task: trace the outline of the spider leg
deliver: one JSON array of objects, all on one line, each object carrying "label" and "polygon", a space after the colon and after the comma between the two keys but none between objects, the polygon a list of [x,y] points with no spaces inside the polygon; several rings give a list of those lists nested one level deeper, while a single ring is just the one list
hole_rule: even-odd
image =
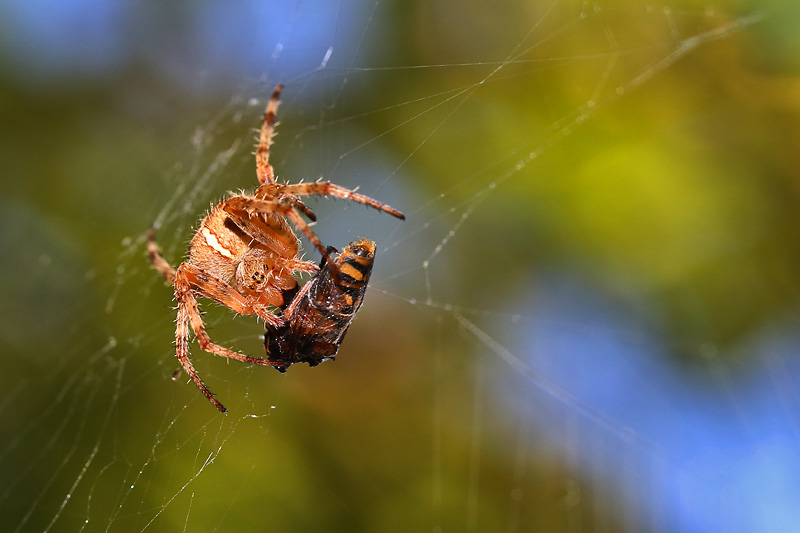
[{"label": "spider leg", "polygon": [[176,332],[176,357],[192,381],[218,410],[224,413],[226,409],[214,396],[206,386],[195,370],[189,357],[188,340],[188,329],[187,325],[191,319],[189,315],[193,312],[202,325],[196,302],[188,283],[183,276],[176,278],[175,291],[178,302],[178,308]]},{"label": "spider leg", "polygon": [[[186,280],[190,287],[200,295],[222,304],[241,315],[250,315],[255,314],[271,325],[277,327],[283,325],[283,319],[269,310],[267,306],[260,304],[245,296],[229,285],[191,264],[183,263],[178,269],[176,279],[176,297],[177,295],[177,282],[179,277]],[[252,362],[246,356],[227,350],[228,355],[217,354],[248,362]],[[216,353],[212,350],[205,350]]]},{"label": "spider leg", "polygon": [[150,227],[147,234],[148,240],[148,244],[147,248],[148,252],[148,256],[155,269],[159,271],[169,284],[174,284],[176,270],[160,255],[160,250],[155,240],[155,228]]},{"label": "spider leg", "polygon": [[386,204],[383,204],[369,197],[351,190],[329,182],[315,182],[309,183],[288,184],[283,186],[281,192],[284,194],[300,196],[307,195],[327,195],[339,197],[348,200],[357,202],[387,213],[401,220],[405,220],[405,216],[399,211]]},{"label": "spider leg", "polygon": [[309,208],[297,198],[289,196],[284,200],[289,203],[304,214],[307,218],[313,222],[317,220],[316,216],[310,208]]},{"label": "spider leg", "polygon": [[222,206],[225,211],[233,216],[242,213],[252,216],[257,213],[274,213],[290,219],[298,229],[300,229],[320,252],[326,261],[333,263],[327,251],[318,238],[311,230],[308,225],[297,213],[291,204],[280,201],[261,200],[257,198],[241,196],[236,196],[225,201]]},{"label": "spider leg", "polygon": [[[283,363],[247,356],[215,344],[206,332],[192,288],[207,297],[206,291],[194,287],[195,283],[191,281],[199,269],[185,263],[178,268],[175,279],[175,294],[178,301],[178,314],[176,332],[176,356],[184,369],[195,384],[212,403],[222,412],[227,411],[208,389],[200,378],[193,366],[189,357],[187,323],[191,325],[193,331],[202,350],[220,356],[243,362],[265,366],[282,366]],[[273,318],[269,323],[274,326],[279,327],[284,323],[280,318],[270,313]]]},{"label": "spider leg", "polygon": [[[295,270],[316,273],[319,269],[313,262],[290,258],[286,255],[288,240],[296,246],[297,239],[286,227],[285,231],[276,231],[275,224],[280,224],[280,227],[284,227],[284,222],[279,216],[273,217],[271,225],[263,216],[256,216],[259,212],[251,206],[249,202],[257,199],[244,196],[237,196],[222,202],[221,207],[236,226],[257,242],[275,251],[276,266],[294,271]],[[275,211],[267,210],[264,214],[270,214]],[[296,247],[291,255],[296,257]],[[291,211],[291,207],[287,208]]]},{"label": "spider leg", "polygon": [[260,184],[271,183],[275,183],[274,170],[269,162],[270,150],[275,129],[276,123],[276,116],[280,95],[283,85],[279,84],[275,88],[264,113],[257,146],[255,153],[256,158],[258,179]]}]

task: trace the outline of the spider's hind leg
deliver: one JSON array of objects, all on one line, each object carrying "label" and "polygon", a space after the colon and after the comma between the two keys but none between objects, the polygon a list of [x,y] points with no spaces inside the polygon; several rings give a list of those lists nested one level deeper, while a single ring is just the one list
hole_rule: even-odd
[{"label": "spider's hind leg", "polygon": [[[200,321],[196,302],[187,282],[182,277],[176,279],[176,296],[178,300],[178,310],[176,332],[176,357],[192,381],[218,410],[224,413],[228,410],[220,403],[206,386],[195,370],[189,357],[188,340],[188,323],[192,321],[191,316],[193,312]],[[202,320],[200,323],[202,329]]]},{"label": "spider's hind leg", "polygon": [[155,269],[159,271],[162,275],[170,284],[174,284],[176,271],[160,254],[160,250],[155,239],[155,228],[150,227],[147,234],[148,241],[147,246],[148,256]]}]

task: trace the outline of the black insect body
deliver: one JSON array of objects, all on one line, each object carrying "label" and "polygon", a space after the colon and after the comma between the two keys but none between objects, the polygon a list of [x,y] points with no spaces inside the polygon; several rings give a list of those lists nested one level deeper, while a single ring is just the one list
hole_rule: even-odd
[{"label": "black insect body", "polygon": [[[284,372],[291,364],[303,362],[313,366],[335,357],[351,323],[362,303],[374,262],[375,243],[367,239],[359,239],[347,245],[344,250],[333,259],[334,266],[323,259],[319,273],[303,286],[283,313],[285,324],[277,326],[268,323],[265,337],[265,345],[268,359],[277,370]],[[330,246],[327,251],[332,258],[337,251]]]}]

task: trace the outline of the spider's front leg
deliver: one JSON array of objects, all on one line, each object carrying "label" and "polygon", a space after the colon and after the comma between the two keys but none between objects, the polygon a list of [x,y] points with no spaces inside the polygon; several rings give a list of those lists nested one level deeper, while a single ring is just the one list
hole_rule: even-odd
[{"label": "spider's front leg", "polygon": [[[176,356],[182,366],[194,383],[213,404],[222,412],[227,411],[205,385],[195,370],[189,357],[187,324],[190,324],[201,349],[209,353],[247,363],[265,366],[282,366],[278,363],[238,353],[216,344],[212,341],[207,333],[199,311],[194,291],[224,304],[240,314],[254,314],[250,308],[241,305],[246,299],[228,286],[205,274],[191,264],[183,263],[176,272],[174,285],[176,298],[178,302],[178,314],[176,330]],[[284,319],[269,312],[264,309],[257,313],[274,327],[281,327],[284,323]],[[230,295],[232,299],[221,298],[222,293]],[[238,302],[236,297],[232,295],[238,295]],[[231,290],[226,291],[225,287]]]},{"label": "spider's front leg", "polygon": [[[290,232],[277,232],[276,228],[270,227],[270,231],[266,232],[262,230],[257,222],[259,214],[288,218],[299,229],[303,232],[328,262],[333,262],[326,249],[306,223],[294,209],[293,203],[283,201],[267,200],[254,197],[242,196],[235,196],[221,203],[222,208],[240,228],[256,240],[264,244],[275,242],[277,234],[282,234],[285,240],[289,238]],[[294,260],[293,269],[311,272],[317,272],[319,268],[313,262]],[[296,237],[290,237],[296,241]]]},{"label": "spider's front leg", "polygon": [[[189,284],[190,288],[202,296],[210,299],[227,307],[240,315],[250,315],[255,314],[271,325],[278,327],[282,325],[284,321],[282,317],[271,312],[267,305],[262,304],[251,298],[245,296],[224,282],[189,263],[182,263],[178,269],[178,274]],[[179,276],[176,274],[176,297],[177,295],[177,281]],[[231,357],[229,354],[224,356]]]},{"label": "spider's front leg", "polygon": [[290,184],[281,186],[281,193],[284,195],[299,196],[311,195],[332,196],[359,203],[391,215],[401,220],[405,220],[405,214],[387,204],[384,204],[372,198],[341,186],[328,182],[316,181],[318,182]]}]

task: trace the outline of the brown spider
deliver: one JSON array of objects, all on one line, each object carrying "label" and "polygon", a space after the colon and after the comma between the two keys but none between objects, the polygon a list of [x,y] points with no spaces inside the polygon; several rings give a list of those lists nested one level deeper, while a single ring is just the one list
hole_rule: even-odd
[{"label": "brown spider", "polygon": [[297,211],[314,221],[316,217],[298,198],[305,195],[330,195],[358,202],[390,214],[402,220],[404,215],[391,207],[350,190],[328,182],[277,184],[269,158],[282,84],[278,85],[272,94],[263,117],[255,153],[259,186],[252,195],[232,195],[215,206],[201,222],[190,244],[188,258],[175,269],[160,255],[153,228],[148,232],[148,255],[153,265],[173,287],[177,302],[176,357],[193,382],[221,412],[227,411],[205,385],[195,370],[189,357],[188,338],[190,325],[202,349],[217,355],[253,364],[283,367],[285,362],[268,360],[244,355],[213,343],[205,330],[196,298],[202,296],[225,306],[240,315],[256,315],[264,320],[268,327],[281,328],[286,320],[274,311],[287,307],[297,292],[299,285],[293,276],[294,272],[316,272],[319,268],[311,262],[298,259],[299,241],[287,223],[287,218],[307,236],[339,276],[339,265],[332,260],[328,252]]}]

